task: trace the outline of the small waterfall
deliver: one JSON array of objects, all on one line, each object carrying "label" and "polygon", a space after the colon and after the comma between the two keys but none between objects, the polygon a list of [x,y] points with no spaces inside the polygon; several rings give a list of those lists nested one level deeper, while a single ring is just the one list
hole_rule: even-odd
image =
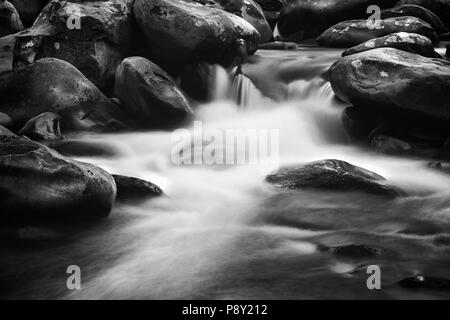
[{"label": "small waterfall", "polygon": [[233,78],[231,86],[231,97],[233,101],[235,101],[238,106],[245,108],[260,108],[268,104],[271,99],[264,97],[262,93],[256,87],[253,83],[248,77],[241,73],[239,73]]}]

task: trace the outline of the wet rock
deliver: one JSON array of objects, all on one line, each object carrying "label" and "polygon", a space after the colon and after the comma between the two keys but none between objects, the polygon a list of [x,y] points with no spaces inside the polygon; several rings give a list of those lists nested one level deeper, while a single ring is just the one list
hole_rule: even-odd
[{"label": "wet rock", "polygon": [[450,119],[450,62],[442,59],[431,59],[403,51],[391,48],[380,48],[344,57],[334,63],[329,70],[330,81],[334,92],[340,99],[354,105],[372,109],[373,111],[382,109],[426,115],[440,119]]},{"label": "wet rock", "polygon": [[58,115],[50,112],[46,112],[35,117],[29,120],[20,131],[18,135],[23,135],[33,140],[39,141],[46,140],[57,140],[62,138],[61,127],[61,122],[62,118]]},{"label": "wet rock", "polygon": [[394,48],[408,52],[414,53],[431,58],[442,58],[434,49],[434,46],[431,41],[426,37],[418,34],[401,32],[399,33],[395,33],[379,38],[369,40],[361,44],[346,50],[343,52],[342,56],[345,56],[370,50],[377,48],[388,47]]},{"label": "wet rock", "polygon": [[277,11],[281,10],[286,2],[285,0],[256,0],[256,4],[257,2],[263,10],[268,11]]},{"label": "wet rock", "polygon": [[437,277],[428,276],[419,276],[414,276],[405,278],[397,283],[404,288],[413,290],[417,290],[421,289],[426,290],[437,290],[450,291],[450,279]]},{"label": "wet rock", "polygon": [[431,11],[423,7],[415,5],[401,5],[396,7],[382,10],[381,14],[381,18],[384,19],[396,17],[407,16],[412,16],[420,19],[426,22],[432,26],[438,34],[443,33],[447,30],[446,26],[443,23],[438,16]]},{"label": "wet rock", "polygon": [[20,137],[0,126],[0,202],[2,223],[16,223],[23,224],[49,222],[56,222],[70,220],[82,220],[106,217],[110,214],[116,195],[116,186],[113,178],[105,171],[92,165],[72,160],[63,156],[41,144]]},{"label": "wet rock", "polygon": [[133,115],[136,119],[140,119],[141,125],[147,127],[168,127],[175,126],[183,122],[190,117],[193,113],[187,100],[172,78],[161,68],[147,59],[140,57],[129,57],[122,61],[117,70],[115,84],[115,95],[122,101],[126,113]]},{"label": "wet rock", "polygon": [[117,127],[117,121],[121,121],[126,118],[119,108],[100,92],[98,88],[81,74],[75,67],[64,61],[52,58],[44,58],[29,66],[17,70],[4,76],[0,81],[1,85],[3,79],[4,86],[0,85],[0,96],[2,101],[0,111],[9,115],[17,126],[22,126],[30,119],[46,112],[53,112],[62,117],[67,132],[80,131],[109,131]]},{"label": "wet rock", "polygon": [[264,10],[263,12],[266,19],[268,23],[272,30],[275,30],[277,23],[279,19],[280,13],[279,11],[268,11]]},{"label": "wet rock", "polygon": [[283,189],[306,189],[311,188],[332,190],[335,191],[360,191],[372,194],[389,196],[393,197],[398,195],[398,191],[384,184],[385,180],[383,177],[375,173],[340,160],[323,160],[316,162],[310,163],[303,166],[291,167],[281,169],[276,173],[266,177],[266,181],[275,185]]},{"label": "wet rock", "polygon": [[261,38],[257,30],[249,23],[243,19],[231,13],[188,0],[135,0],[134,11],[138,25],[142,31],[156,61],[167,70],[171,69],[177,70],[184,66],[201,61],[226,65],[233,64],[256,50]]},{"label": "wet rock", "polygon": [[380,152],[388,154],[392,154],[396,155],[407,154],[413,150],[411,144],[405,141],[385,135],[379,135],[375,135],[372,139],[371,144],[373,148]]},{"label": "wet rock", "polygon": [[356,107],[347,107],[343,112],[341,116],[342,123],[344,128],[351,138],[358,140],[362,140],[366,139],[369,135],[377,126],[379,122],[375,115],[371,114],[371,113]]},{"label": "wet rock", "polygon": [[132,202],[145,200],[154,197],[160,196],[164,193],[158,186],[150,182],[137,178],[119,175],[113,175],[115,181],[117,186],[117,201],[124,202]]},{"label": "wet rock", "polygon": [[[116,67],[124,57],[130,54],[134,37],[132,6],[130,0],[92,1],[76,2],[52,0],[43,10],[31,28],[15,35],[14,61],[17,66],[29,64],[40,58],[51,57],[67,61],[73,65],[98,87],[106,91],[112,89]],[[79,20],[74,20],[73,16],[79,16]]]},{"label": "wet rock", "polygon": [[317,41],[320,45],[328,47],[339,47],[346,48],[358,45],[372,39],[382,37],[394,33],[402,32],[419,34],[429,38],[434,44],[439,40],[434,29],[427,23],[415,17],[397,17],[395,18],[390,18],[378,21],[379,25],[375,27],[372,26],[368,20],[350,20],[339,23],[331,27],[321,34]]},{"label": "wet rock", "polygon": [[0,112],[0,126],[7,128],[11,128],[13,125],[13,120],[6,114]]},{"label": "wet rock", "polygon": [[[183,69],[179,76],[181,89],[185,92],[192,98],[198,101],[205,102],[212,100],[213,98],[216,82],[217,72],[221,72],[219,70],[220,66],[202,62],[196,64],[190,65]],[[224,73],[227,72],[223,69]]]},{"label": "wet rock", "polygon": [[67,139],[65,140],[55,141],[47,143],[49,147],[57,151],[61,154],[65,156],[74,157],[114,157],[120,154],[120,151],[113,146],[112,145],[95,142],[79,140],[75,139]]},{"label": "wet rock", "polygon": [[398,0],[333,0],[307,1],[297,0],[295,1],[288,1],[280,13],[280,17],[278,23],[278,30],[283,38],[287,38],[296,33],[299,40],[316,37],[322,33],[328,28],[342,21],[354,19],[367,19],[368,15],[366,12],[368,7],[372,5],[377,5],[381,8],[387,8],[394,7]]},{"label": "wet rock", "polygon": [[24,27],[17,11],[13,5],[8,1],[0,0],[0,37],[1,37],[18,32],[24,29]]},{"label": "wet rock", "polygon": [[434,161],[428,164],[429,167],[438,171],[445,173],[450,174],[450,162]]},{"label": "wet rock", "polygon": [[34,22],[43,8],[50,0],[7,0],[12,3],[17,10],[20,16],[22,21],[26,27],[30,27]]},{"label": "wet rock", "polygon": [[447,0],[400,0],[397,6],[408,5],[417,5],[425,8],[436,14],[447,27],[450,27],[450,2]]},{"label": "wet rock", "polygon": [[287,42],[275,41],[277,42],[272,42],[266,43],[259,45],[258,49],[273,50],[293,50],[297,49],[298,45],[296,43],[292,42]]},{"label": "wet rock", "polygon": [[377,248],[372,247],[364,245],[356,245],[352,244],[353,245],[330,247],[327,251],[336,256],[344,257],[349,258],[367,258],[374,257],[382,255],[386,253],[383,249]]}]

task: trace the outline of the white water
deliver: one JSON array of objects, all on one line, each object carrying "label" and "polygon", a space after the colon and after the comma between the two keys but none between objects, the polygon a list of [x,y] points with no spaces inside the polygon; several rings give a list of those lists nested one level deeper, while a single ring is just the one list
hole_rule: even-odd
[{"label": "white water", "polygon": [[[381,174],[392,184],[405,190],[410,196],[393,202],[369,195],[314,192],[302,192],[281,194],[265,183],[258,166],[174,166],[171,161],[171,132],[151,132],[86,136],[81,139],[110,145],[120,152],[113,158],[85,158],[81,160],[99,165],[110,172],[143,178],[159,185],[168,196],[138,205],[117,206],[106,226],[99,226],[78,236],[76,241],[56,250],[49,249],[44,254],[47,258],[36,263],[36,268],[52,265],[79,264],[83,269],[84,281],[82,291],[69,293],[57,283],[39,283],[39,289],[29,295],[46,294],[64,298],[154,298],[269,298],[421,298],[421,294],[405,292],[395,287],[373,295],[365,287],[365,268],[369,261],[349,261],[336,258],[319,250],[319,245],[360,244],[381,245],[398,254],[394,257],[369,262],[383,265],[387,287],[405,276],[428,271],[435,275],[447,276],[450,251],[448,246],[441,247],[434,244],[435,237],[450,237],[450,178],[427,168],[425,161],[385,156],[348,145],[340,121],[343,106],[335,103],[330,85],[316,74],[292,80],[269,90],[276,101],[264,96],[250,79],[242,75],[229,82],[221,75],[215,101],[198,109],[197,120],[202,120],[205,128],[227,129],[231,128],[280,129],[280,165],[296,164],[328,158],[344,160]],[[268,51],[259,53],[259,61],[244,67],[250,73],[267,74],[268,79],[275,77],[273,70],[290,70],[289,66],[305,63],[316,70],[331,64],[337,53],[304,52],[286,53]],[[240,104],[224,99],[226,92]],[[38,253],[30,253],[29,260],[38,259]],[[439,292],[424,296],[441,297]]]}]

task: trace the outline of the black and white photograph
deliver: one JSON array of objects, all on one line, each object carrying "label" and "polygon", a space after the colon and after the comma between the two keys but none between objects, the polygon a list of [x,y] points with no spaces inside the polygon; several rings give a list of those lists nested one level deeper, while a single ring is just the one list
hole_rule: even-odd
[{"label": "black and white photograph", "polygon": [[0,0],[0,297],[1,301],[58,300],[177,302],[165,305],[166,319],[245,319],[249,316],[273,320],[277,313],[271,303],[319,300],[450,300],[450,0]]}]

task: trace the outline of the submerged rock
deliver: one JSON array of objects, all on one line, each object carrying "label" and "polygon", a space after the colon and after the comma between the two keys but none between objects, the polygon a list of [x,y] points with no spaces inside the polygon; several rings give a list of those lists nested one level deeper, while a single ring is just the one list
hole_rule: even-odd
[{"label": "submerged rock", "polygon": [[375,173],[340,160],[321,160],[323,161],[314,162],[303,166],[283,168],[276,173],[266,177],[266,181],[275,185],[283,189],[298,189],[311,188],[324,189],[336,191],[360,191],[372,194],[389,196],[393,197],[399,194],[397,190],[384,184],[385,179],[381,176]]},{"label": "submerged rock", "polygon": [[437,277],[427,276],[411,276],[413,277],[408,277],[398,282],[399,285],[407,289],[420,290],[418,289],[431,290],[437,290],[450,291],[450,279]]},{"label": "submerged rock", "polygon": [[1,215],[2,223],[7,222],[15,223],[56,222],[67,220],[82,220],[106,217],[110,214],[116,195],[116,186],[113,177],[100,168],[64,157],[41,144],[20,137],[0,126],[0,205],[2,209]]},{"label": "submerged rock", "polygon": [[363,258],[374,257],[382,255],[387,253],[384,249],[372,247],[364,245],[357,245],[351,244],[353,245],[339,246],[327,248],[330,253],[334,255],[349,258]]},{"label": "submerged rock", "polygon": [[28,137],[33,140],[57,140],[62,138],[61,127],[61,122],[62,118],[58,115],[50,112],[46,112],[35,117],[29,120],[20,131],[18,135],[23,135]]},{"label": "submerged rock", "polygon": [[297,49],[298,45],[294,42],[289,42],[275,41],[277,42],[272,42],[266,43],[259,45],[258,49],[273,50],[293,50]]},{"label": "submerged rock", "polygon": [[150,182],[137,178],[119,175],[113,175],[115,181],[117,186],[117,201],[126,202],[142,201],[153,197],[162,196],[163,192],[158,186]]},{"label": "submerged rock", "polygon": [[40,59],[40,60],[29,66],[17,70],[1,78],[0,93],[1,100],[0,111],[9,115],[17,126],[24,125],[28,120],[46,112],[52,112],[61,116],[68,132],[84,130],[103,131],[116,130],[118,121],[126,119],[119,108],[113,103],[91,82],[79,71],[69,63],[58,59],[50,58]]},{"label": "submerged rock", "polygon": [[330,81],[334,92],[340,99],[356,106],[361,106],[374,110],[389,109],[412,112],[442,119],[450,119],[450,62],[442,59],[429,59],[422,56],[391,48],[380,48],[344,57],[334,63],[329,70]]},{"label": "submerged rock", "polygon": [[22,22],[16,9],[9,1],[0,0],[0,37],[11,34],[15,33],[24,29]]},{"label": "submerged rock", "polygon": [[370,50],[385,47],[389,47],[421,55],[425,57],[434,58],[442,58],[434,49],[433,43],[425,36],[413,33],[399,32],[400,33],[395,33],[379,38],[372,39],[352,48],[345,50],[341,56],[345,56]]},{"label": "submerged rock", "polygon": [[429,24],[435,29],[438,34],[445,32],[447,28],[445,26],[438,16],[431,11],[427,9],[420,6],[414,5],[402,5],[392,8],[386,9],[381,12],[381,18],[384,19],[396,17],[407,16],[412,16],[421,19]]},{"label": "submerged rock", "polygon": [[399,155],[400,154],[407,154],[412,151],[413,148],[410,143],[402,140],[385,135],[379,134],[381,135],[375,135],[372,139],[371,144],[373,148],[382,153]]},{"label": "submerged rock", "polygon": [[422,35],[428,38],[435,44],[438,40],[437,34],[434,29],[427,23],[415,17],[397,17],[378,21],[378,26],[372,26],[368,20],[351,20],[342,22],[331,27],[323,33],[317,40],[320,45],[328,47],[339,47],[346,48],[358,45],[372,39],[382,37],[390,34],[399,32],[414,33]]},{"label": "submerged rock", "polygon": [[114,93],[121,101],[126,112],[131,115],[140,120],[141,125],[148,127],[170,127],[178,125],[186,120],[193,112],[187,100],[173,79],[161,68],[147,59],[140,57],[129,57],[122,61],[116,72],[116,77]]},{"label": "submerged rock", "polygon": [[157,62],[167,69],[170,68],[175,70],[187,65],[200,61],[212,63],[218,63],[226,65],[233,64],[236,59],[241,59],[257,50],[261,38],[257,30],[248,22],[234,14],[212,7],[206,6],[194,1],[188,0],[136,0],[134,4],[134,12],[138,24],[144,35],[148,45]]}]

